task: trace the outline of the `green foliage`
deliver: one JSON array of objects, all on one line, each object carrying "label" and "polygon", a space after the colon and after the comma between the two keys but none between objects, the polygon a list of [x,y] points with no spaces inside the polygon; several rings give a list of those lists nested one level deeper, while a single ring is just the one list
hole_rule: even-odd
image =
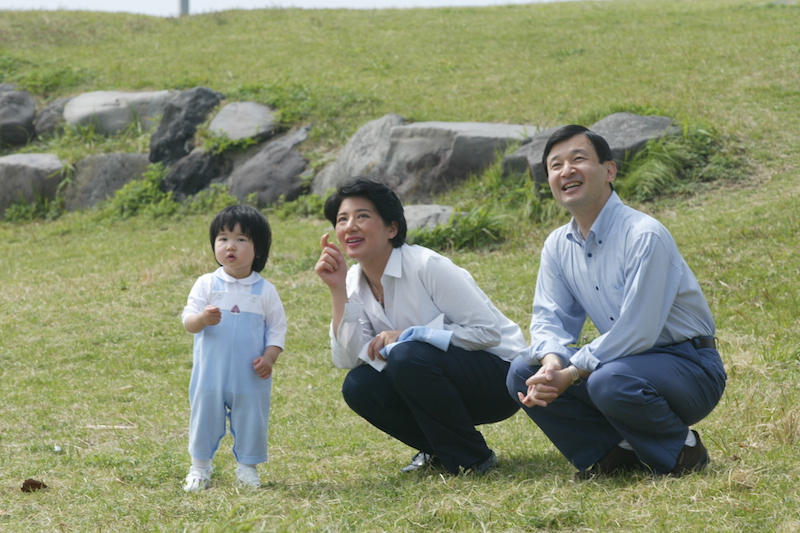
[{"label": "green foliage", "polygon": [[174,199],[172,193],[162,191],[161,186],[167,171],[160,162],[148,166],[147,170],[140,179],[131,181],[115,192],[114,196],[104,203],[97,215],[101,218],[116,220],[123,220],[136,215],[142,215],[154,218],[174,215],[178,209],[178,204]]},{"label": "green foliage", "polygon": [[199,140],[199,144],[206,152],[217,155],[230,151],[244,151],[251,146],[256,145],[257,141],[251,137],[235,140],[230,139],[224,134],[210,131],[207,125],[203,125],[197,129],[197,137]]},{"label": "green foliage", "polygon": [[283,220],[294,218],[324,218],[324,209],[325,199],[315,194],[308,194],[299,197],[292,201],[285,201],[282,196],[277,204],[269,208],[270,213]]},{"label": "green foliage", "polygon": [[59,193],[53,198],[44,197],[42,194],[36,194],[33,202],[28,202],[23,199],[18,202],[14,202],[7,207],[3,215],[4,221],[12,223],[25,223],[37,220],[42,220],[51,221],[56,219],[64,213],[64,199]]},{"label": "green foliage", "polygon": [[98,133],[92,124],[83,126],[79,125],[63,124],[55,131],[53,135],[38,139],[24,147],[17,149],[16,153],[54,153],[62,160],[73,164],[90,155],[105,153],[148,153],[151,132],[145,130],[139,122],[134,122],[125,130],[112,135],[105,135]]},{"label": "green foliage", "polygon": [[94,77],[92,72],[87,69],[70,67],[54,62],[35,63],[15,56],[7,55],[0,55],[0,81],[14,83],[33,94],[44,98],[48,98],[55,94],[59,94],[88,81]]},{"label": "green foliage", "polygon": [[226,207],[237,204],[238,200],[228,192],[227,186],[220,184],[211,184],[210,186],[184,201],[181,205],[178,213],[183,215],[217,213]]},{"label": "green foliage", "polygon": [[216,213],[226,207],[238,203],[237,199],[229,194],[226,185],[214,184],[181,203],[176,201],[172,193],[163,191],[162,184],[168,170],[160,163],[150,164],[140,179],[131,181],[115,192],[114,196],[101,206],[95,215],[100,219],[121,220],[136,216],[142,216],[149,219],[160,218],[179,219],[190,215]]},{"label": "green foliage", "polygon": [[491,213],[487,207],[481,207],[465,213],[458,212],[453,214],[449,222],[431,229],[423,229],[409,232],[408,242],[439,250],[452,250],[475,249],[495,246],[504,241],[506,237],[506,223],[501,216]]},{"label": "green foliage", "polygon": [[[243,101],[256,101],[278,110],[279,123],[285,128],[311,120],[315,122],[317,129],[327,130],[328,135],[332,127],[339,133],[341,130],[341,121],[347,118],[356,110],[362,111],[373,107],[378,103],[375,98],[353,91],[343,90],[335,87],[321,86],[311,83],[281,82],[266,83],[251,83],[239,85],[226,93],[229,99]],[[318,131],[316,135],[324,135]],[[312,136],[316,134],[312,130]]]},{"label": "green foliage", "polygon": [[675,193],[688,193],[695,192],[701,184],[721,180],[728,182],[737,182],[746,178],[748,170],[743,150],[734,139],[726,138],[712,130],[698,127],[687,127],[681,136],[670,136],[649,142],[644,149],[637,153],[629,163],[624,165],[615,183],[615,187],[621,197],[638,202],[644,202]]}]

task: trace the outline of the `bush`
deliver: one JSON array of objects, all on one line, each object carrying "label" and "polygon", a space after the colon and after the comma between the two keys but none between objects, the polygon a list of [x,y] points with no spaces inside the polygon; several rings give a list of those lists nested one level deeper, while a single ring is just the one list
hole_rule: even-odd
[{"label": "bush", "polygon": [[288,219],[293,217],[312,218],[322,218],[324,215],[323,211],[324,207],[325,199],[315,194],[309,194],[298,197],[296,200],[285,202],[282,196],[276,205],[269,208],[269,211],[280,219]]},{"label": "bush", "polygon": [[161,186],[167,171],[161,163],[150,164],[140,180],[131,181],[115,192],[112,198],[103,204],[98,214],[102,218],[121,220],[140,214],[152,217],[169,216],[175,214],[178,209],[178,204],[174,199],[172,193],[162,191]]},{"label": "bush", "polygon": [[642,202],[651,201],[659,197],[675,194],[689,194],[696,191],[702,184],[719,180],[732,181],[739,181],[747,177],[747,164],[744,157],[744,152],[735,139],[723,136],[711,129],[694,126],[685,128],[682,136],[668,137],[651,141],[624,166],[615,181],[615,187],[622,198]]},{"label": "bush", "polygon": [[451,250],[474,249],[494,246],[504,241],[506,237],[507,230],[504,217],[492,213],[486,206],[463,214],[459,213],[454,214],[448,224],[440,225],[432,229],[417,230],[409,232],[408,241],[413,244],[417,244],[438,250]]}]

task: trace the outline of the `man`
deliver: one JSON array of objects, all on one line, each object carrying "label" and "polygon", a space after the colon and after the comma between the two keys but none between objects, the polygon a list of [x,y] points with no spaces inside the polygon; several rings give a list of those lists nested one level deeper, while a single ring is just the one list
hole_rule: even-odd
[{"label": "man", "polygon": [[[708,415],[718,403],[725,386],[726,375],[714,342],[715,324],[699,284],[679,252],[669,232],[658,221],[623,204],[611,186],[617,171],[608,144],[602,137],[582,126],[570,125],[557,130],[547,142],[542,159],[554,198],[572,214],[571,222],[553,232],[544,244],[535,293],[531,326],[531,345],[511,365],[507,380],[509,392],[577,470],[576,481],[635,469],[678,476],[702,469],[710,460],[698,433],[688,428]],[[601,335],[587,345],[575,348],[587,315]]]}]

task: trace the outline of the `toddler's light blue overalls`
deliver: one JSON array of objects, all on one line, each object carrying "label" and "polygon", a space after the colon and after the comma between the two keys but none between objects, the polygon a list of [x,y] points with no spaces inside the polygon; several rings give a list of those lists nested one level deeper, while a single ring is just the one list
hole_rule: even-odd
[{"label": "toddler's light blue overalls", "polygon": [[221,308],[222,316],[220,323],[214,326],[207,326],[194,337],[193,368],[189,392],[191,410],[189,440],[189,453],[194,459],[212,460],[226,431],[226,416],[230,421],[230,429],[234,439],[233,453],[240,464],[259,464],[267,461],[267,439],[272,377],[262,380],[253,368],[253,360],[264,354],[267,332],[260,297],[264,284],[263,278],[253,284],[250,293],[226,292],[224,280],[214,276],[210,304]]}]

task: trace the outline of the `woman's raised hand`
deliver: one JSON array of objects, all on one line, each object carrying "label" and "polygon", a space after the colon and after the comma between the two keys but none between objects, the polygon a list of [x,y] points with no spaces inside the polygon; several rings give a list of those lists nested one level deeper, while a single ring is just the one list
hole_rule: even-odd
[{"label": "woman's raised hand", "polygon": [[318,276],[332,289],[334,289],[344,285],[346,279],[347,269],[345,260],[339,248],[334,244],[329,241],[329,234],[327,233],[322,236],[321,243],[322,252],[320,258],[316,264],[314,269]]}]

